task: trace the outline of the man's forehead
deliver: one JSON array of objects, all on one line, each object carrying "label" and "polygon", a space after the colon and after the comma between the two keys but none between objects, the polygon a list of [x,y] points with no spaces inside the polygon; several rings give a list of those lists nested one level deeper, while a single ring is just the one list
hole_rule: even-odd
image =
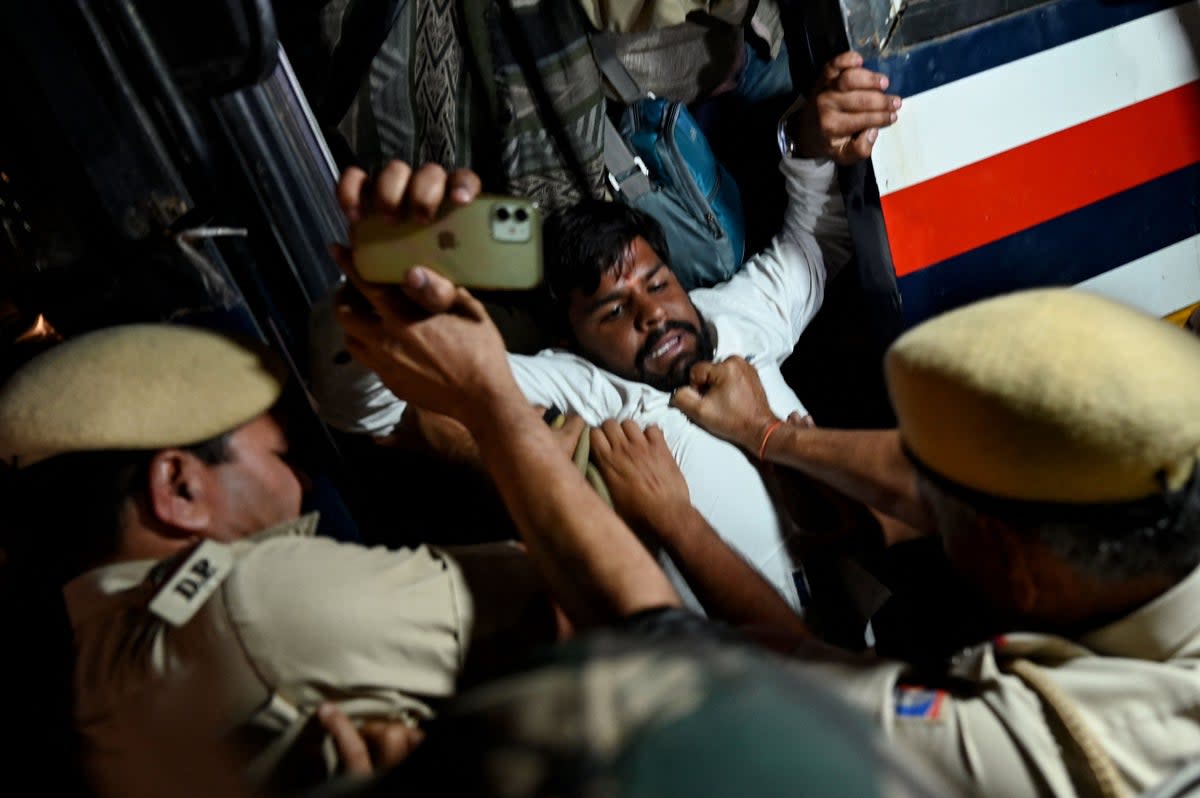
[{"label": "man's forehead", "polygon": [[622,271],[627,272],[639,271],[651,268],[666,268],[669,272],[669,267],[663,262],[661,256],[653,248],[645,238],[637,236],[628,244],[621,267]]},{"label": "man's forehead", "polygon": [[586,295],[580,290],[575,291],[582,299],[590,299],[608,292],[626,283],[648,279],[652,276],[673,274],[670,269],[644,239],[638,237],[628,245],[622,258],[612,264],[601,273],[597,287],[590,295]]}]

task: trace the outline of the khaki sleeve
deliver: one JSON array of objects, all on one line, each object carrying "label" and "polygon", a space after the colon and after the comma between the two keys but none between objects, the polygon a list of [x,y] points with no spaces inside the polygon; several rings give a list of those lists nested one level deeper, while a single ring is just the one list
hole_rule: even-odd
[{"label": "khaki sleeve", "polygon": [[948,680],[920,681],[913,678],[902,663],[879,660],[848,660],[805,664],[803,669],[871,717],[887,737],[899,743],[943,781],[967,794],[995,796],[1024,796],[1040,794],[1072,795],[1070,784],[1050,775],[1053,785],[1049,784],[1045,771],[1032,763],[1040,758],[1036,752],[1055,744],[1040,720],[1040,711],[1023,690],[1010,691],[1002,681],[977,684]]},{"label": "khaki sleeve", "polygon": [[233,627],[249,659],[265,681],[295,704],[310,704],[326,697],[375,699],[392,706],[407,707],[413,698],[437,698],[452,695],[465,658],[466,645],[471,633],[471,614],[463,575],[455,562],[428,547],[403,550],[364,547],[321,538],[290,536],[270,539],[247,548],[222,588]]},{"label": "khaki sleeve", "polygon": [[543,581],[522,549],[509,543],[445,547],[442,552],[457,564],[461,571],[465,587],[464,605],[471,620],[467,662],[465,666],[464,681],[473,682],[498,668],[504,668],[517,664],[533,650],[554,640],[556,633],[555,612]]}]

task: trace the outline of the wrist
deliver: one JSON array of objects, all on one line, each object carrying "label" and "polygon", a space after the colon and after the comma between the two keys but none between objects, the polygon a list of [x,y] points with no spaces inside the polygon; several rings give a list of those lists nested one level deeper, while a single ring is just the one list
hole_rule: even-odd
[{"label": "wrist", "polygon": [[465,393],[467,398],[455,414],[457,418],[471,433],[478,440],[488,437],[497,430],[507,430],[521,425],[528,417],[536,419],[536,415],[511,376],[474,386]]},{"label": "wrist", "polygon": [[743,424],[741,430],[730,441],[736,444],[751,455],[756,455],[758,451],[767,428],[776,418],[773,414],[767,413],[759,418],[748,420]]},{"label": "wrist", "polygon": [[786,422],[782,419],[777,418],[773,418],[763,423],[759,429],[756,445],[753,451],[757,456],[758,460],[763,461],[768,460],[767,456],[770,444],[777,435],[781,427],[785,426]]},{"label": "wrist", "polygon": [[669,551],[675,552],[680,544],[692,534],[697,520],[703,522],[703,517],[689,499],[669,507],[664,506],[653,521],[645,519],[646,528],[638,531],[656,540]]},{"label": "wrist", "polygon": [[808,98],[800,94],[778,120],[776,131],[777,135],[777,142],[781,156],[785,159],[813,157],[810,153],[812,146],[809,140],[811,137],[805,135],[807,126],[806,117],[809,112]]}]

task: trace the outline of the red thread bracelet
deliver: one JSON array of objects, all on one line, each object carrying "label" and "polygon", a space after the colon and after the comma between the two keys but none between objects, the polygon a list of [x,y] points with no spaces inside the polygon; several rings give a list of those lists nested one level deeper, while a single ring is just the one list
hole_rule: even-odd
[{"label": "red thread bracelet", "polygon": [[771,436],[779,426],[783,424],[783,420],[776,419],[768,425],[763,435],[758,453],[758,457],[761,462],[765,457],[765,450],[768,442]]}]

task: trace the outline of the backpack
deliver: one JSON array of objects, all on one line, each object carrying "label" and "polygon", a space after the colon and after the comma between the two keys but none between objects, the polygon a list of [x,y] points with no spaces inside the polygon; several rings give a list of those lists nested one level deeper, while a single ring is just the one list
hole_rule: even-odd
[{"label": "backpack", "polygon": [[[613,40],[606,34],[592,33],[588,38],[596,65],[624,103],[618,126],[607,113],[601,112],[604,128],[604,160],[610,186],[617,200],[646,211],[662,225],[670,252],[671,268],[685,290],[722,283],[739,269],[744,259],[745,227],[740,193],[734,178],[719,164],[705,136],[684,103],[660,98],[642,92],[616,55]],[[588,186],[588,178],[575,159],[571,139],[551,100],[519,27],[513,24],[506,27],[517,60],[546,131],[581,186]],[[499,0],[502,21],[516,16],[510,0]]]},{"label": "backpack", "polygon": [[663,226],[673,271],[685,290],[713,285],[729,279],[742,265],[745,253],[745,224],[740,192],[735,181],[715,157],[704,134],[684,103],[640,93],[603,36],[593,36],[591,40],[597,63],[627,106],[620,115],[619,128],[607,117],[604,153],[610,184],[617,199],[650,214]]},{"label": "backpack", "polygon": [[620,130],[606,119],[605,162],[614,197],[651,215],[661,224],[671,256],[671,269],[686,290],[710,286],[727,280],[740,268],[745,257],[745,219],[737,183],[720,163],[685,104],[648,95],[628,105],[620,117]]}]

